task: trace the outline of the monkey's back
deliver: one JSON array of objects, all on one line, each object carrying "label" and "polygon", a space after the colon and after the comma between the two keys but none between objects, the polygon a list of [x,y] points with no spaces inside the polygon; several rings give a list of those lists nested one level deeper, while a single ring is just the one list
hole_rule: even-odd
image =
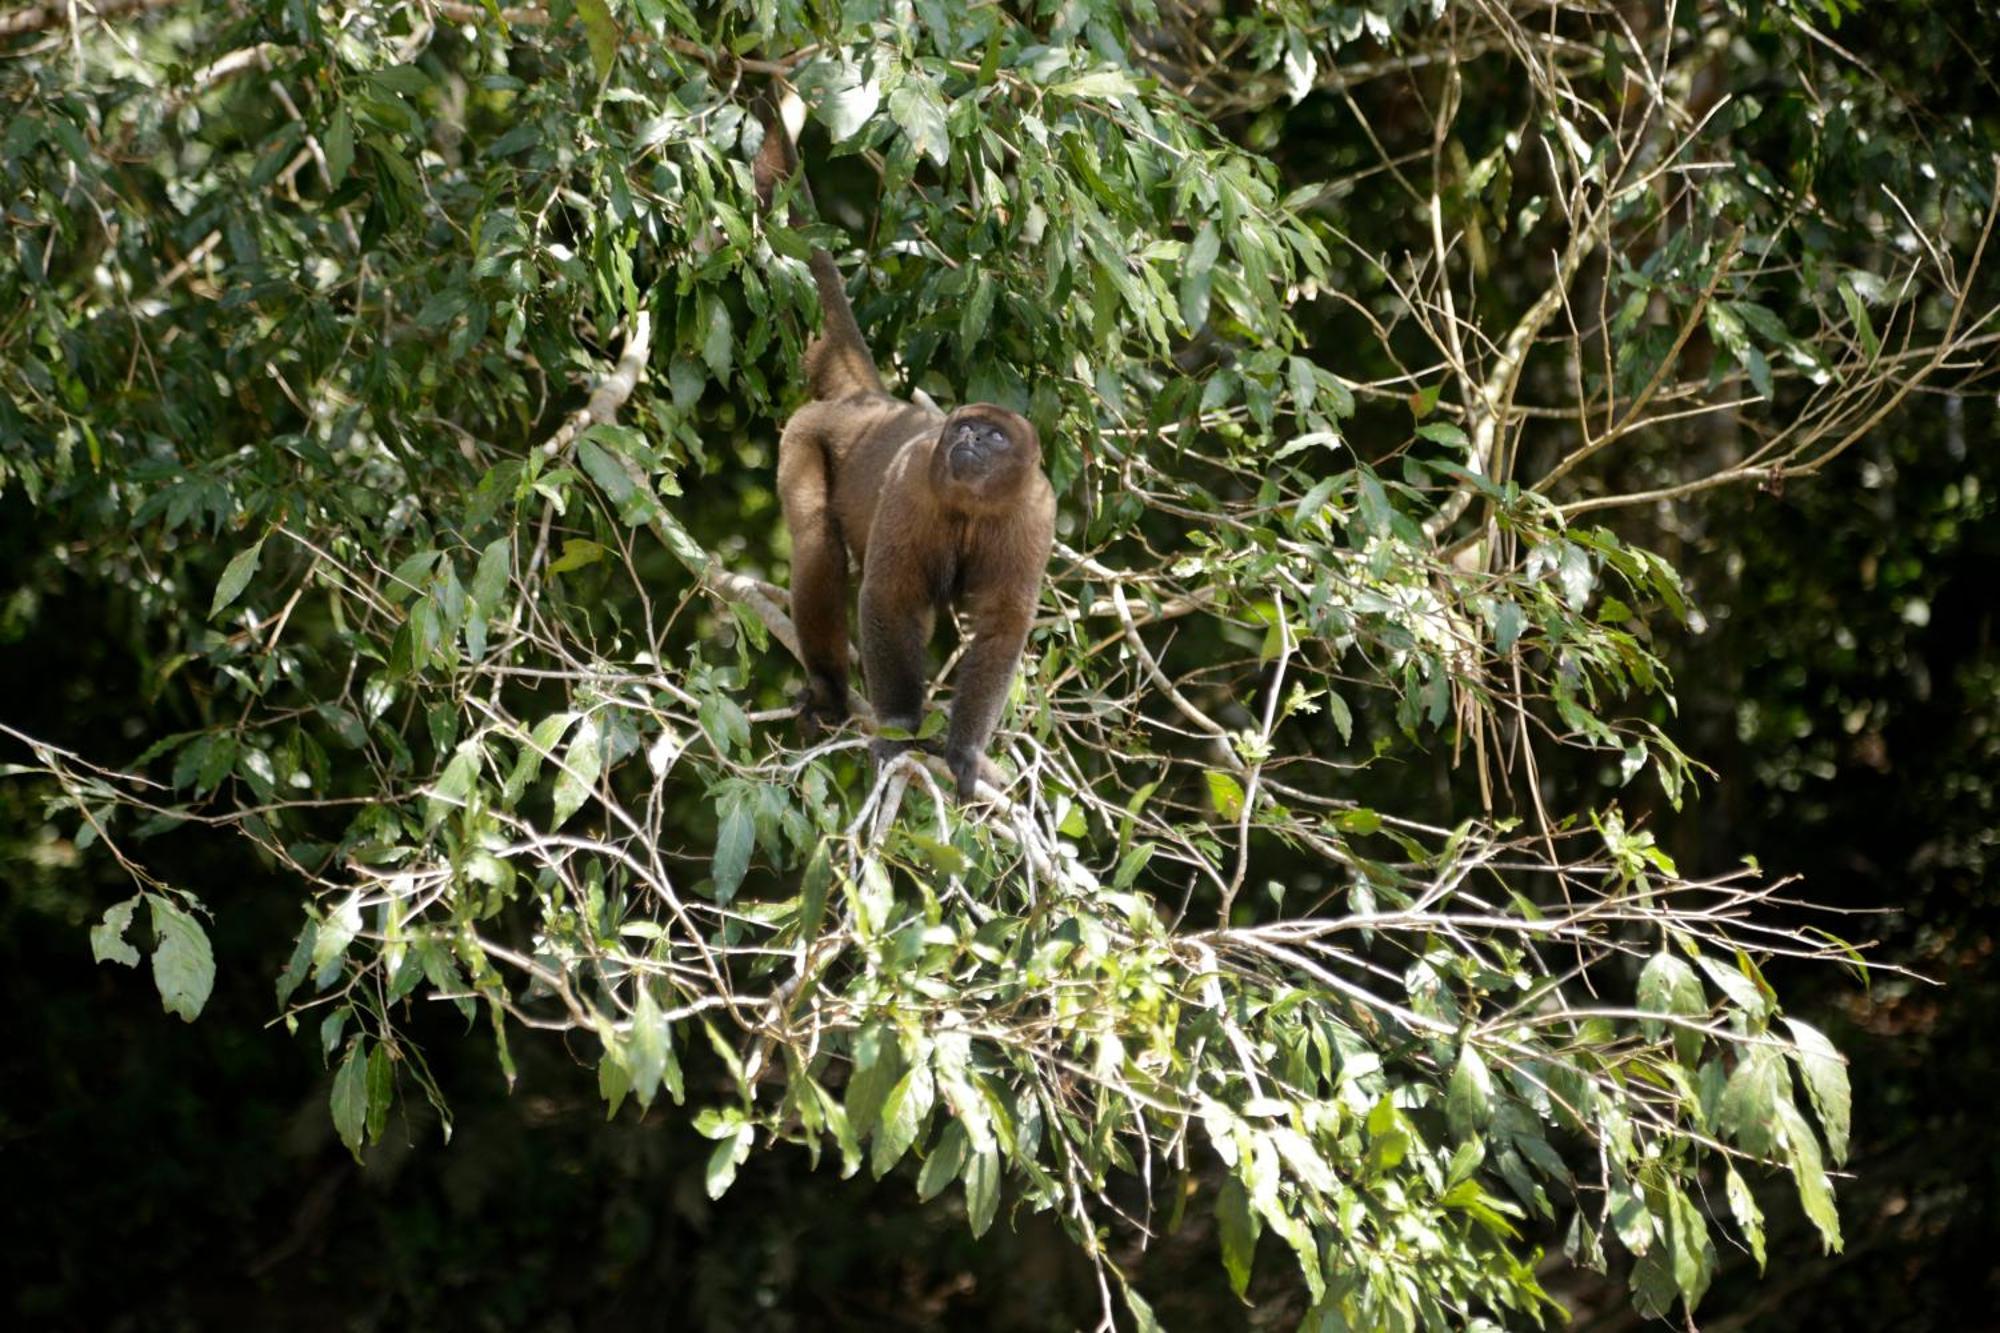
[{"label": "monkey's back", "polygon": [[810,430],[827,458],[830,506],[856,564],[864,563],[879,501],[890,490],[916,495],[925,492],[922,475],[909,476],[912,467],[921,474],[943,417],[940,413],[884,394],[870,393],[806,405],[793,419],[793,424]]}]

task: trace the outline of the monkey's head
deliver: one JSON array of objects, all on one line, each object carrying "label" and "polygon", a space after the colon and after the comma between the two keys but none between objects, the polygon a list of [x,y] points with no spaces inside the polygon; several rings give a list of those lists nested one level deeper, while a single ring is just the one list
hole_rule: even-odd
[{"label": "monkey's head", "polygon": [[970,509],[1011,506],[1042,461],[1038,433],[1024,416],[994,404],[973,404],[958,408],[944,422],[932,455],[930,476],[938,494],[956,505]]}]

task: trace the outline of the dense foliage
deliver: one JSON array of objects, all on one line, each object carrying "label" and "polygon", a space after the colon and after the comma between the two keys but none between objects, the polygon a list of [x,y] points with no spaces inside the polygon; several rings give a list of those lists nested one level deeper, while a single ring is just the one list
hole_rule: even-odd
[{"label": "dense foliage", "polygon": [[[32,626],[65,579],[89,585],[145,676],[129,754],[71,749],[57,719],[14,719],[25,775],[74,849],[119,865],[137,892],[97,905],[96,956],[148,967],[169,1011],[204,1010],[226,890],[172,876],[175,843],[233,829],[306,907],[298,935],[268,944],[277,1004],[331,1067],[331,1122],[358,1157],[403,1113],[451,1130],[429,1001],[482,1021],[504,1070],[547,1029],[593,1065],[608,1109],[665,1100],[708,1140],[707,1193],[725,1197],[754,1150],[785,1142],[961,1201],[970,1232],[1046,1212],[1092,1260],[1105,1317],[1153,1318],[1120,1255],[1204,1212],[1239,1295],[1267,1230],[1288,1255],[1308,1328],[1545,1322],[1539,1244],[1598,1268],[1622,1246],[1642,1314],[1701,1301],[1725,1230],[1764,1258],[1757,1180],[1779,1168],[1826,1247],[1841,1243],[1829,1172],[1850,1138],[1845,1062],[1772,988],[1773,960],[1865,961],[1754,867],[1677,866],[1639,813],[1681,803],[1702,772],[1678,745],[1661,637],[1694,614],[1659,506],[1732,484],[1781,490],[1906,416],[1916,390],[1976,384],[1990,335],[1991,124],[1906,123],[1884,84],[1832,37],[1840,7],[1547,8],[714,5],[575,6],[163,4],[71,34],[61,7],[0,20],[6,260],[0,266],[0,495],[36,534],[6,616]],[[1059,549],[1006,734],[1007,799],[960,808],[915,764],[874,773],[857,734],[798,749],[771,452],[816,311],[801,257],[816,242],[859,264],[859,318],[903,387],[1018,407],[1040,428],[1063,507]],[[806,98],[820,223],[799,232],[758,214],[748,186],[756,94],[784,82]]]}]

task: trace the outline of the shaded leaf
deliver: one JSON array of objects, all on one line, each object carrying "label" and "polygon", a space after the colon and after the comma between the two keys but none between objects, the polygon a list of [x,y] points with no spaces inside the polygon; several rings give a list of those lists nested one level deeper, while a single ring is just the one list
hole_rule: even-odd
[{"label": "shaded leaf", "polygon": [[208,615],[211,619],[232,603],[242,592],[258,569],[264,540],[260,539],[234,556],[228,563],[215,589]]},{"label": "shaded leaf", "polygon": [[366,1040],[358,1036],[349,1045],[345,1056],[334,1078],[330,1098],[331,1113],[336,1130],[342,1142],[347,1146],[357,1162],[361,1161],[361,1150],[366,1127],[368,1104]]}]

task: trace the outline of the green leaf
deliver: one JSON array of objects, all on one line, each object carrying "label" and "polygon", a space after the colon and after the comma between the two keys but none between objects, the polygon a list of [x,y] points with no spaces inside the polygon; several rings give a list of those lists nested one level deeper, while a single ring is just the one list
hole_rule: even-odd
[{"label": "green leaf", "polygon": [[1442,421],[1425,424],[1416,428],[1415,435],[1425,440],[1458,449],[1470,449],[1470,439],[1457,424]]},{"label": "green leaf", "polygon": [[471,599],[490,617],[500,609],[507,590],[511,567],[512,537],[504,536],[488,544],[482,551],[470,589]]},{"label": "green leaf", "polygon": [[1380,813],[1370,808],[1359,807],[1342,812],[1336,821],[1336,825],[1341,831],[1357,835],[1369,835],[1379,832],[1384,826]]},{"label": "green leaf", "polygon": [[1761,1044],[1744,1049],[1724,1089],[1718,1112],[1720,1128],[1748,1152],[1759,1157],[1770,1157],[1779,1145],[1780,1109],[1793,1110],[1788,1087],[1789,1080],[1783,1056],[1770,1046]]},{"label": "green leaf", "polygon": [[190,1023],[198,1016],[212,990],[215,968],[210,942],[202,928],[194,918],[163,895],[148,893],[146,897],[158,939],[152,958],[153,977],[165,1009]]},{"label": "green leaf", "polygon": [[609,553],[609,548],[591,539],[564,539],[562,554],[548,565],[547,572],[552,575],[564,574],[603,561]]},{"label": "green leaf", "polygon": [[1165,1333],[1151,1307],[1130,1282],[1120,1281],[1120,1293],[1133,1320],[1136,1333]]},{"label": "green leaf", "polygon": [[[928,865],[946,875],[959,875],[964,873],[968,864],[965,854],[955,846],[920,833],[911,832],[906,835],[910,843]],[[1087,831],[1080,808],[1072,807],[1069,818],[1064,821],[1061,831],[1070,836],[1081,836]]]},{"label": "green leaf", "polygon": [[341,1140],[350,1150],[357,1162],[361,1161],[361,1149],[367,1121],[368,1104],[366,1039],[358,1036],[349,1043],[346,1054],[333,1082],[330,1100],[331,1113],[336,1130]]},{"label": "green leaf", "polygon": [[1701,969],[1738,1008],[1754,1019],[1762,1019],[1768,1016],[1770,1009],[1769,1001],[1757,984],[1740,967],[1732,968],[1703,954],[1696,960]]},{"label": "green leaf", "polygon": [[1802,1022],[1786,1017],[1785,1022],[1794,1037],[1795,1053],[1808,1093],[1825,1133],[1828,1151],[1836,1163],[1845,1162],[1849,1144],[1851,1095],[1846,1061],[1822,1033]]},{"label": "green leaf", "polygon": [[393,1102],[394,1080],[393,1062],[388,1047],[379,1041],[372,1045],[366,1068],[366,1088],[367,1098],[366,1131],[369,1142],[379,1142],[386,1128],[388,1115]]},{"label": "green leaf", "polygon": [[606,0],[572,0],[585,30],[593,66],[600,81],[607,80],[613,67],[620,38],[618,27],[612,17]]},{"label": "green leaf", "polygon": [[936,91],[926,79],[908,77],[889,97],[891,116],[909,139],[912,146],[920,155],[930,158],[939,168],[947,164],[950,147],[945,111]]},{"label": "green leaf", "polygon": [[[1695,1018],[1705,1018],[1708,1006],[1702,987],[1692,968],[1681,957],[1662,951],[1653,957],[1641,972],[1637,992],[1637,1006],[1645,1011]],[[1698,1062],[1704,1039],[1702,1032],[1671,1024],[1676,1054],[1680,1061],[1691,1068]],[[1670,1025],[1656,1019],[1643,1019],[1640,1025],[1649,1041],[1658,1041]]]},{"label": "green leaf", "polygon": [[258,569],[263,541],[259,540],[241,551],[230,560],[216,586],[208,615],[211,619],[232,603],[242,592]]},{"label": "green leaf", "polygon": [[1468,1043],[1462,1047],[1447,1089],[1447,1116],[1452,1133],[1461,1140],[1469,1138],[1486,1128],[1493,1118],[1493,1086],[1490,1072],[1476,1049]]},{"label": "green leaf", "polygon": [[1850,280],[1844,279],[1840,283],[1838,289],[1844,305],[1854,325],[1866,356],[1872,361],[1879,354],[1879,340],[1874,330],[1864,302]]},{"label": "green leaf", "polygon": [[1726,1168],[1726,1196],[1739,1228],[1750,1248],[1761,1275],[1766,1265],[1765,1238],[1761,1211],[1746,1182],[1733,1168]]},{"label": "green leaf", "polygon": [[935,1092],[935,1076],[927,1063],[919,1063],[908,1070],[891,1091],[884,1103],[874,1137],[870,1168],[879,1179],[901,1159],[915,1141],[920,1127],[932,1108]]},{"label": "green leaf", "polygon": [[713,1200],[720,1199],[734,1181],[738,1167],[747,1157],[754,1139],[754,1126],[745,1123],[731,1135],[719,1141],[710,1155],[705,1172],[705,1185],[708,1196]]},{"label": "green leaf", "polygon": [[1219,232],[1213,222],[1205,222],[1190,246],[1182,271],[1179,302],[1183,323],[1190,332],[1198,331],[1209,319],[1211,273],[1220,250]]},{"label": "green leaf", "polygon": [[308,919],[300,931],[293,952],[275,984],[275,998],[278,1006],[283,1007],[313,970],[313,954],[317,939],[317,922]]},{"label": "green leaf", "polygon": [[338,189],[345,180],[354,158],[354,131],[352,119],[346,106],[342,105],[335,110],[322,141],[322,147],[331,188]]},{"label": "green leaf", "polygon": [[997,1147],[973,1150],[968,1160],[964,1173],[966,1205],[969,1225],[974,1238],[981,1237],[990,1226],[996,1214],[999,1190],[1000,1165]]},{"label": "green leaf", "polygon": [[842,886],[847,892],[857,929],[864,940],[876,939],[886,926],[895,906],[893,886],[879,860],[872,857],[864,861],[858,878],[841,877]]},{"label": "green leaf", "polygon": [[1824,1169],[1819,1145],[1804,1117],[1787,1097],[1777,1109],[1778,1128],[1787,1150],[1790,1166],[1804,1210],[1819,1231],[1826,1251],[1837,1252],[1844,1248],[1831,1183]]},{"label": "green leaf", "polygon": [[503,787],[502,796],[503,805],[510,808],[517,803],[538,774],[545,756],[553,756],[567,729],[577,718],[576,714],[565,712],[546,716],[534,726],[526,743],[521,746],[515,767]]},{"label": "green leaf", "polygon": [[479,774],[480,764],[479,751],[476,742],[469,741],[459,748],[438,781],[427,795],[425,827],[427,832],[435,829],[447,814],[468,804],[473,785]]},{"label": "green leaf", "polygon": [[1353,728],[1353,718],[1350,706],[1338,692],[1329,691],[1325,696],[1329,716],[1340,735],[1343,744],[1351,743]]},{"label": "green leaf", "polygon": [[1219,817],[1228,820],[1236,820],[1242,812],[1244,801],[1244,790],[1232,775],[1216,770],[1208,770],[1205,775],[1209,795]]},{"label": "green leaf", "polygon": [[824,917],[833,875],[828,842],[822,839],[816,847],[805,869],[801,883],[799,925],[801,938],[809,942],[818,936]]},{"label": "green leaf", "polygon": [[1701,1212],[1684,1191],[1675,1186],[1669,1186],[1667,1192],[1669,1205],[1666,1232],[1669,1238],[1672,1268],[1677,1288],[1690,1314],[1696,1309],[1713,1276],[1714,1253]]},{"label": "green leaf", "polygon": [[1129,76],[1116,69],[1100,69],[1056,85],[1048,90],[1052,95],[1082,99],[1117,100],[1133,96],[1137,91]]},{"label": "green leaf", "polygon": [[655,1000],[650,986],[642,978],[637,981],[637,996],[634,1003],[627,1058],[632,1090],[642,1107],[650,1107],[666,1069],[671,1047],[671,1034],[667,1023]]},{"label": "green leaf", "polygon": [[939,1194],[957,1178],[967,1159],[969,1144],[965,1128],[954,1119],[946,1125],[937,1142],[925,1161],[917,1183],[918,1198],[928,1200]]},{"label": "green leaf", "polygon": [[855,1036],[851,1052],[853,1065],[846,1089],[845,1108],[850,1126],[857,1137],[867,1135],[878,1122],[883,1104],[902,1069],[901,1053],[892,1032],[878,1021],[865,1026]]},{"label": "green leaf", "polygon": [[1246,1297],[1260,1225],[1250,1206],[1249,1197],[1241,1181],[1233,1173],[1223,1183],[1215,1205],[1223,1261],[1232,1289],[1240,1299]]},{"label": "green leaf", "polygon": [[707,323],[702,345],[702,360],[718,381],[727,381],[733,361],[735,340],[732,318],[728,307],[722,300],[712,297],[707,302]]},{"label": "green leaf", "polygon": [[94,961],[100,963],[111,961],[130,967],[139,964],[140,955],[137,949],[125,941],[124,937],[140,900],[139,894],[107,908],[99,924],[91,928],[89,935]]},{"label": "green leaf", "polygon": [[578,727],[563,758],[563,765],[555,780],[553,796],[552,828],[558,828],[577,812],[590,796],[602,771],[603,749],[601,736],[595,716],[586,716]]},{"label": "green leaf", "polygon": [[1635,1255],[1645,1255],[1652,1251],[1657,1232],[1652,1214],[1647,1209],[1643,1196],[1627,1183],[1614,1188],[1610,1200],[1610,1217],[1613,1230],[1621,1242]]},{"label": "green leaf", "polygon": [[990,273],[982,271],[977,278],[972,295],[966,304],[960,320],[959,339],[962,351],[968,356],[975,353],[986,330],[995,301],[996,286]]},{"label": "green leaf", "polygon": [[720,903],[727,904],[732,901],[743,879],[755,841],[756,824],[749,796],[740,789],[734,789],[726,800],[712,863],[712,874],[715,896]]},{"label": "green leaf", "polygon": [[832,141],[838,143],[857,133],[874,115],[880,104],[881,94],[878,84],[862,74],[858,68],[850,66],[845,71],[846,83],[832,88],[816,109],[818,117],[827,128]]},{"label": "green leaf", "polygon": [[614,1045],[607,1043],[599,1061],[598,1072],[599,1091],[607,1106],[606,1121],[613,1119],[632,1087],[632,1075],[624,1060],[620,1058]]}]

